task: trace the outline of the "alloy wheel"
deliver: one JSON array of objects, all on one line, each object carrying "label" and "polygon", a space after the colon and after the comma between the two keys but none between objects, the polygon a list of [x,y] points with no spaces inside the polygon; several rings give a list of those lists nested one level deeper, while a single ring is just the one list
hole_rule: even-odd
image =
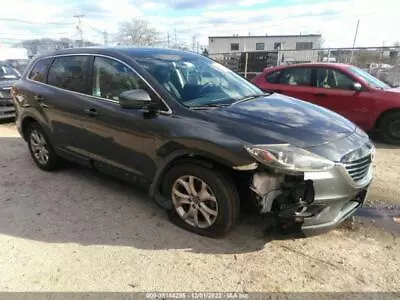
[{"label": "alloy wheel", "polygon": [[172,187],[171,197],[173,202],[174,207],[178,215],[188,224],[194,227],[204,229],[213,225],[218,215],[218,204],[214,193],[205,181],[195,176],[189,175],[185,175],[176,179]]},{"label": "alloy wheel", "polygon": [[37,162],[42,165],[46,165],[48,163],[49,159],[49,152],[48,148],[47,143],[43,135],[43,134],[36,130],[33,130],[30,135],[30,144],[33,155]]}]

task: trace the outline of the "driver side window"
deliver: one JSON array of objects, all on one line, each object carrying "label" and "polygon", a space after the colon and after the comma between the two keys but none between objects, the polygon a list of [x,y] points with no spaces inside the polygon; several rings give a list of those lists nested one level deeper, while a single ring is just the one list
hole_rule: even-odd
[{"label": "driver side window", "polygon": [[316,86],[319,88],[333,89],[337,89],[352,90],[352,87],[355,83],[353,79],[341,72],[337,70],[329,68],[316,68]]},{"label": "driver side window", "polygon": [[118,101],[121,93],[128,90],[132,90],[144,88],[141,78],[129,68],[123,64],[115,60],[102,57],[95,57],[93,69],[92,95],[98,97]]}]

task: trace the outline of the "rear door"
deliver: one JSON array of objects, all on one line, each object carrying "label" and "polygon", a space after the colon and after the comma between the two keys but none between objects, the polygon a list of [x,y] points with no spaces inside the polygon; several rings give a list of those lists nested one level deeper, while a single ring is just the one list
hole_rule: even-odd
[{"label": "rear door", "polygon": [[67,55],[55,57],[48,71],[47,82],[48,86],[44,92],[37,96],[37,101],[41,102],[46,112],[53,131],[53,138],[55,146],[62,149],[76,154],[81,146],[79,142],[83,137],[82,125],[85,121],[86,116],[83,111],[87,100],[87,95],[89,87],[88,79],[89,75],[90,56],[86,55]]},{"label": "rear door", "polygon": [[268,88],[278,93],[297,98],[303,100],[308,101],[312,100],[314,91],[312,84],[312,69],[308,67],[290,67],[266,75],[266,80],[268,83]]},{"label": "rear door", "polygon": [[315,79],[314,83],[315,87],[312,102],[336,112],[342,115],[355,123],[362,128],[367,128],[369,121],[369,115],[373,113],[374,101],[371,96],[371,94],[366,88],[361,91],[355,91],[353,87],[357,81],[352,77],[341,70],[331,67],[317,67],[314,69],[315,75]]}]

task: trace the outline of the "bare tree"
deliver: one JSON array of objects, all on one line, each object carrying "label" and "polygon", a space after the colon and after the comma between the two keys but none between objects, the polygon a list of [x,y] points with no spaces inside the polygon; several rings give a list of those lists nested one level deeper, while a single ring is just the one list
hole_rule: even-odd
[{"label": "bare tree", "polygon": [[[61,38],[58,40],[47,38],[43,38],[41,39],[37,39],[27,40],[15,45],[18,47],[22,47],[27,49],[30,56],[34,56],[42,52],[55,50],[59,49],[72,48],[75,42],[75,45],[77,41],[72,40],[68,38]],[[88,41],[84,41],[84,46],[94,46],[99,45]]]},{"label": "bare tree", "polygon": [[158,43],[158,33],[155,28],[152,27],[148,21],[138,19],[134,19],[131,21],[127,21],[120,23],[118,32],[116,37],[116,41],[121,45],[126,46],[152,46]]}]

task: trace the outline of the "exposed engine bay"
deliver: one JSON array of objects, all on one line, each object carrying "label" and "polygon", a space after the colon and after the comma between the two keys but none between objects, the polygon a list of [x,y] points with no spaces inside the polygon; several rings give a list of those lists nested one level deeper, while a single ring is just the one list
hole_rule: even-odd
[{"label": "exposed engine bay", "polygon": [[277,227],[287,227],[296,224],[300,226],[303,222],[304,218],[312,216],[317,213],[322,209],[317,205],[313,205],[315,193],[312,180],[304,180],[303,176],[294,176],[279,174],[274,174],[263,172],[253,174],[250,189],[255,193],[258,209],[260,213],[273,219],[271,226],[267,230]]}]

